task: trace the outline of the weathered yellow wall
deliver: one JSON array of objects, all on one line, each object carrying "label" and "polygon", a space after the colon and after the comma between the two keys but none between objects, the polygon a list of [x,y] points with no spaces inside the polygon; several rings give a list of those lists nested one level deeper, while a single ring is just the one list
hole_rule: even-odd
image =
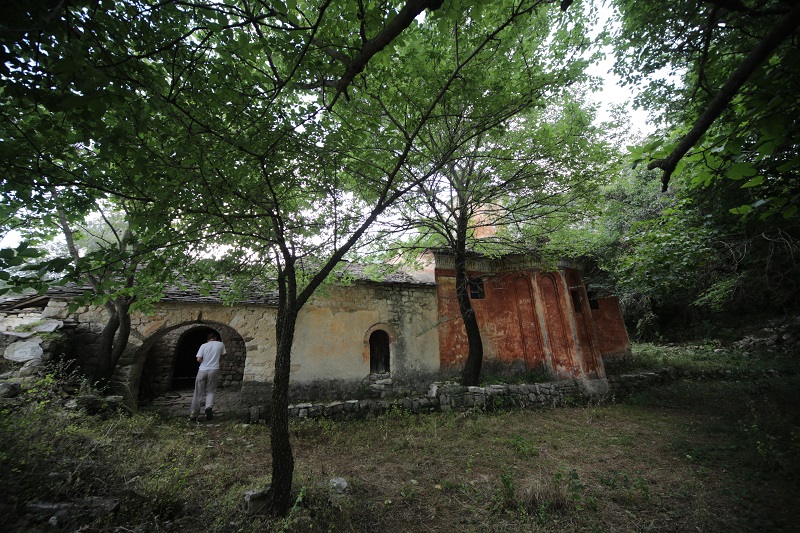
[{"label": "weathered yellow wall", "polygon": [[[302,309],[298,319],[293,347],[291,381],[298,384],[330,380],[361,381],[370,375],[368,335],[376,329],[385,329],[390,335],[390,364],[393,377],[417,373],[430,374],[439,371],[436,290],[433,285],[394,285],[371,283],[357,283],[350,286],[330,287],[316,296]],[[271,383],[274,373],[276,308],[251,305],[224,306],[219,304],[202,304],[159,302],[152,315],[134,314],[132,318],[132,332],[128,347],[118,367],[118,380],[128,383],[131,394],[135,394],[142,365],[151,346],[168,332],[188,324],[206,325],[225,324],[234,329],[245,341],[246,357],[243,382]],[[82,325],[82,346],[90,347],[105,322],[105,311],[101,308],[84,307],[71,315]],[[66,305],[52,300],[50,314],[67,316]]]},{"label": "weathered yellow wall", "polygon": [[302,310],[298,320],[292,359],[292,382],[339,379],[348,380],[360,380],[369,376],[370,368],[368,339],[374,329],[383,329],[390,334],[390,367],[393,375],[412,373],[435,373],[439,368],[436,298],[434,287],[395,286],[372,284],[356,284],[346,287],[332,287],[324,294],[318,296]]}]

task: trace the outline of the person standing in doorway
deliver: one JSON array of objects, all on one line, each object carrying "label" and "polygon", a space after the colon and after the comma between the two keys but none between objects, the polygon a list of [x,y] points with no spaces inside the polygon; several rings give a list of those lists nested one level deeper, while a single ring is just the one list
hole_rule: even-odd
[{"label": "person standing in doorway", "polygon": [[196,379],[190,414],[190,421],[197,422],[200,405],[205,395],[205,410],[206,420],[213,420],[213,406],[220,369],[220,359],[226,352],[225,346],[220,340],[219,335],[215,332],[211,332],[208,336],[208,340],[199,349],[196,357],[200,365]]}]

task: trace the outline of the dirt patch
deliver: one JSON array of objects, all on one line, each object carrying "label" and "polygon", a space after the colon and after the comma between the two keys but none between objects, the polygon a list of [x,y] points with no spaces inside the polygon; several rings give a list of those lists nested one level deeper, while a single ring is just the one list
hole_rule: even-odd
[{"label": "dirt patch", "polygon": [[[160,412],[164,417],[189,418],[193,393],[193,388],[188,388],[168,392],[155,398],[149,403],[140,407],[143,412]],[[217,389],[214,404],[214,416],[220,420],[235,420],[238,413],[240,401],[240,393],[238,389]]]}]

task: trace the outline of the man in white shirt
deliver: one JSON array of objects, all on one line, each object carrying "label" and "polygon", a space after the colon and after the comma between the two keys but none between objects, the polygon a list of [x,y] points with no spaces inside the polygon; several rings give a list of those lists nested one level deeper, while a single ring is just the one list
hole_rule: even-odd
[{"label": "man in white shirt", "polygon": [[220,369],[220,357],[227,352],[224,345],[220,340],[219,335],[215,332],[211,332],[208,336],[208,341],[201,346],[197,354],[197,360],[200,364],[195,384],[194,394],[191,406],[190,421],[196,422],[202,400],[205,395],[205,410],[206,420],[213,420],[213,405]]}]

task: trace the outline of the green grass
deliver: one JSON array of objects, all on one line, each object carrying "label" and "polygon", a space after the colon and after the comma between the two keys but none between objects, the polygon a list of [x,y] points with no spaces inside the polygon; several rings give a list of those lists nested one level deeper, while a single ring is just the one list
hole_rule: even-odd
[{"label": "green grass", "polygon": [[[790,373],[753,379],[683,380],[646,390],[617,403],[526,411],[513,410],[415,415],[397,408],[378,418],[344,422],[297,420],[290,425],[295,461],[296,504],[288,518],[246,515],[242,505],[245,490],[267,487],[271,469],[269,427],[224,421],[191,425],[173,415],[150,413],[95,418],[61,407],[63,389],[52,375],[40,379],[26,395],[24,404],[0,412],[0,468],[4,473],[0,525],[2,531],[355,531],[703,531],[792,530],[800,492],[800,407],[796,400],[800,378]],[[696,347],[637,345],[635,352],[639,366],[672,364],[692,368],[730,368],[728,355]],[[50,515],[33,516],[25,507],[31,502],[76,502],[90,496],[119,500],[115,513],[61,516],[56,527],[47,526]],[[332,496],[326,488],[331,477],[345,477],[350,492]]]},{"label": "green grass", "polygon": [[723,344],[717,340],[703,343],[662,345],[647,343],[632,343],[632,357],[625,362],[622,371],[650,370],[654,369],[669,368],[687,372],[731,370],[733,372],[760,372],[768,370],[789,373],[800,373],[800,354],[779,350],[769,351],[769,347],[742,348],[732,344]]}]

